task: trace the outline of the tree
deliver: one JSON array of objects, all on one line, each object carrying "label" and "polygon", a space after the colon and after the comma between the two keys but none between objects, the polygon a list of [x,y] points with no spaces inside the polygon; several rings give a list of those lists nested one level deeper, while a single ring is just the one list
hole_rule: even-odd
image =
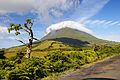
[{"label": "tree", "polygon": [[34,38],[32,29],[31,29],[33,25],[34,21],[35,20],[29,19],[25,19],[26,22],[23,24],[16,24],[10,23],[10,28],[8,28],[8,30],[9,34],[11,30],[12,32],[14,29],[15,33],[16,36],[20,34],[20,30],[23,30],[29,34],[29,42],[27,43],[25,43],[21,40],[19,40],[15,39],[18,41],[22,43],[27,47],[26,58],[30,58],[31,51],[33,39],[35,40],[39,40],[35,38]]}]

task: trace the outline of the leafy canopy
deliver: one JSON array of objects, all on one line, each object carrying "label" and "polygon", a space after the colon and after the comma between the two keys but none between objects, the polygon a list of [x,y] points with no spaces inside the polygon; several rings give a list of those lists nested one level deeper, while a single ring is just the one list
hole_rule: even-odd
[{"label": "leafy canopy", "polygon": [[[20,31],[19,30],[21,29],[29,33],[29,29],[30,30],[32,26],[34,21],[31,20],[33,19],[25,19],[26,22],[23,24],[16,24],[10,23],[10,28],[8,28],[8,31],[9,33],[14,30],[15,32],[15,34],[16,36],[20,34]],[[28,24],[30,24],[30,27],[28,27]]]}]

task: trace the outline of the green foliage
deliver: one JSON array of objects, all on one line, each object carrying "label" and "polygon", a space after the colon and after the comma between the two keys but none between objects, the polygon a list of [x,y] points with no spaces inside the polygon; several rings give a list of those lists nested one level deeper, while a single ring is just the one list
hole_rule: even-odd
[{"label": "green foliage", "polygon": [[85,60],[86,63],[90,63],[96,61],[98,58],[97,54],[99,53],[91,50],[86,50],[84,53],[86,59]]},{"label": "green foliage", "polygon": [[10,29],[12,28],[8,28],[8,33],[10,33]]},{"label": "green foliage", "polygon": [[12,61],[16,61],[14,62],[20,64],[22,59],[25,54],[26,53],[24,53],[20,51],[16,53],[16,56],[11,57],[7,60]]},{"label": "green foliage", "polygon": [[26,27],[27,27],[27,23],[24,23],[23,26]]},{"label": "green foliage", "polygon": [[51,72],[49,73],[54,72],[61,72],[66,70],[70,68],[72,67],[70,65],[69,68],[67,66],[67,64],[71,65],[70,59],[66,54],[59,50],[57,51],[55,51],[45,56],[45,60],[46,60],[45,64],[45,68],[48,70],[48,73]]},{"label": "green foliage", "polygon": [[20,32],[16,32],[15,35],[21,34],[20,33]]},{"label": "green foliage", "polygon": [[31,19],[25,19],[26,22],[30,24],[31,23]]},{"label": "green foliage", "polygon": [[31,22],[31,19],[26,19],[25,21],[27,22],[22,25],[27,29],[23,29],[24,28],[20,25],[22,24],[16,24],[10,23],[10,28],[8,28],[8,33],[11,33],[9,32],[14,30],[15,32],[16,30],[15,34],[16,36],[20,34],[20,30],[19,32],[20,29],[26,30],[25,31],[29,30],[27,24],[29,24],[33,25],[33,22]]},{"label": "green foliage", "polygon": [[4,50],[1,50],[0,48],[0,59],[5,59],[4,53],[5,54]]},{"label": "green foliage", "polygon": [[[97,45],[97,50],[87,49],[87,48],[83,50],[79,49],[73,49],[74,51],[66,53],[65,53],[61,50],[54,50],[54,51],[49,53],[43,58],[36,57],[32,57],[29,59],[25,59],[23,58],[24,54],[25,53],[19,52],[15,55],[17,56],[10,58],[12,59],[4,60],[0,61],[0,79],[13,80],[32,80],[41,79],[47,76],[51,75],[55,73],[60,73],[70,69],[77,69],[81,67],[82,65],[86,64],[91,63],[104,58],[110,56],[120,53],[120,45],[117,45],[113,47],[106,45]],[[21,61],[20,63],[18,62],[19,60]],[[81,50],[82,51],[77,51],[77,50]]]},{"label": "green foliage", "polygon": [[20,58],[21,60],[25,54],[26,53],[24,53],[20,51],[16,53],[16,57]]},{"label": "green foliage", "polygon": [[13,80],[36,80],[38,78],[44,78],[42,77],[46,76],[46,74],[43,68],[42,69],[43,61],[42,62],[40,58],[39,58],[32,58],[30,59],[25,61],[19,65],[17,65],[15,61],[1,61],[0,63],[1,67],[0,74],[2,74],[2,76],[0,76],[0,79]]},{"label": "green foliage", "polygon": [[13,28],[11,27],[15,25],[12,23],[10,23],[10,27]]},{"label": "green foliage", "polygon": [[18,24],[14,25],[13,23],[10,23],[10,28],[8,28],[8,32],[10,33],[10,31],[15,30],[17,32],[15,34],[17,35],[21,33],[17,31],[20,29],[21,25],[22,24]]},{"label": "green foliage", "polygon": [[13,57],[8,58],[8,60],[13,61],[15,61],[17,58],[17,56],[13,56]]},{"label": "green foliage", "polygon": [[20,69],[15,69],[10,71],[9,71],[6,76],[6,79],[9,80],[30,80],[29,76],[25,76],[29,73],[24,73],[26,72]]}]

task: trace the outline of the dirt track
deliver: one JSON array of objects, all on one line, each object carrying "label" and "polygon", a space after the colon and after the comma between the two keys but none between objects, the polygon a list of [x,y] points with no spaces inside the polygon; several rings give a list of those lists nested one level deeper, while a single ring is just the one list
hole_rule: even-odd
[{"label": "dirt track", "polygon": [[[89,78],[97,78],[93,80],[120,80],[120,54],[119,56],[115,56],[115,57],[109,59],[102,62],[97,63],[85,68],[83,68],[78,71],[69,72],[69,73],[63,75],[59,78],[56,80],[87,80]],[[102,79],[99,79],[100,78]]]}]

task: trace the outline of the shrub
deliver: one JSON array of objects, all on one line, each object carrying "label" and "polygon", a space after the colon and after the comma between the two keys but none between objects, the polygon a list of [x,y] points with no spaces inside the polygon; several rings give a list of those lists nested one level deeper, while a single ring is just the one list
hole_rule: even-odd
[{"label": "shrub", "polygon": [[45,56],[45,60],[46,60],[44,64],[45,69],[49,72],[47,73],[56,72],[61,72],[67,69],[66,67],[65,69],[66,65],[65,63],[70,63],[70,61],[68,57],[69,56],[65,56],[67,55],[60,50],[56,50],[58,51],[55,51],[51,53],[49,53],[49,54]]},{"label": "shrub", "polygon": [[5,60],[0,61],[0,79],[11,80],[34,80],[43,78],[50,75],[54,73],[60,73],[66,70],[72,69],[76,69],[81,67],[81,65],[87,64],[106,57],[109,56],[116,54],[119,54],[120,49],[119,47],[120,45],[118,45],[113,47],[109,46],[104,46],[104,48],[99,46],[96,51],[88,49],[84,49],[83,51],[80,51],[80,48],[76,49],[74,49],[74,52],[64,53],[63,50],[54,50],[54,51],[49,53],[43,58],[36,57],[32,57],[29,59],[24,59],[25,60],[21,62],[22,57],[23,59],[24,53],[20,52],[16,53],[16,56],[9,58],[11,59]]},{"label": "shrub", "polygon": [[16,53],[16,57],[20,58],[21,60],[25,54],[26,53],[24,53],[20,51]]},{"label": "shrub", "polygon": [[0,59],[5,59],[4,53],[5,54],[4,50],[0,50]]},{"label": "shrub", "polygon": [[21,63],[21,60],[25,54],[26,53],[24,53],[20,51],[16,53],[16,56],[11,57],[7,60],[14,61],[16,62],[14,63]]}]

